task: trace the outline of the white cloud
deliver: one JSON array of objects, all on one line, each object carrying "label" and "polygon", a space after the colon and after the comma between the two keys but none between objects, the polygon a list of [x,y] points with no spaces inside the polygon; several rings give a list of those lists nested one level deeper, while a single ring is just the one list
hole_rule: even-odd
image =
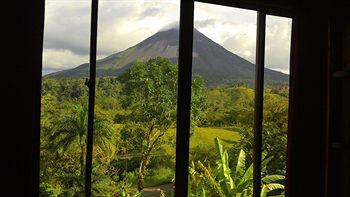
[{"label": "white cloud", "polygon": [[100,5],[99,14],[98,51],[101,54],[107,55],[113,53],[126,49],[138,43],[162,29],[166,26],[172,25],[179,19],[179,6],[178,1],[144,1],[140,3],[139,1],[129,1],[119,4],[114,1],[101,1]]},{"label": "white cloud", "polygon": [[77,66],[85,62],[89,62],[89,55],[80,55],[76,54],[69,50],[62,50],[48,49],[44,49],[43,54],[43,65],[45,65],[44,69],[42,70],[48,70],[45,72],[52,71],[57,71],[59,70],[72,68],[72,64],[73,65]]},{"label": "white cloud", "polygon": [[232,26],[226,25],[227,27],[231,29],[235,29],[234,31],[230,31],[223,34],[224,39],[223,40],[222,45],[229,50],[234,53],[248,60],[253,63],[255,63],[256,40],[256,25],[254,24],[249,24],[251,25],[241,26]]},{"label": "white cloud", "polygon": [[[257,13],[253,11],[201,3],[196,3],[195,12],[195,27],[200,31],[213,40],[232,52],[254,63],[255,62],[256,44],[256,25]],[[291,19],[287,18],[272,16],[267,16],[266,27],[266,67],[286,73],[289,73],[290,48],[291,28]]]},{"label": "white cloud", "polygon": [[56,1],[50,0],[46,2],[45,13],[44,45],[44,49],[70,50],[71,52],[76,54],[83,55],[89,53],[90,21],[90,5],[89,1],[78,0],[74,1]]},{"label": "white cloud", "polygon": [[292,20],[288,18],[285,18],[273,16],[267,16],[266,21],[266,45],[265,56],[266,54],[265,62],[266,66],[272,69],[278,70],[285,73],[289,73],[290,63],[290,58],[291,28],[291,24]]},{"label": "white cloud", "polygon": [[[132,0],[125,1],[101,0],[99,4],[98,39],[98,56],[101,57],[109,55],[113,53],[121,51],[136,44],[162,29],[166,26],[177,24],[179,17],[179,0],[146,1]],[[90,1],[86,0],[46,0],[44,40],[44,56],[43,67],[47,70],[65,69],[74,67],[88,61],[89,50],[90,22]]]},{"label": "white cloud", "polygon": [[[157,0],[153,1],[147,0],[100,0],[99,11],[98,34],[98,56],[101,57],[124,50],[140,42],[158,31],[178,26],[179,14],[179,0]],[[54,70],[65,69],[75,67],[83,63],[88,62],[89,50],[90,22],[90,1],[86,0],[46,0],[45,27],[44,54],[43,67],[47,70]],[[227,49],[244,58],[255,63],[256,16],[256,12],[253,11],[201,3],[195,3],[195,27],[214,41],[222,45]],[[266,65],[271,68],[286,72],[289,64],[290,32],[291,20],[278,17],[267,17],[266,48]]]}]

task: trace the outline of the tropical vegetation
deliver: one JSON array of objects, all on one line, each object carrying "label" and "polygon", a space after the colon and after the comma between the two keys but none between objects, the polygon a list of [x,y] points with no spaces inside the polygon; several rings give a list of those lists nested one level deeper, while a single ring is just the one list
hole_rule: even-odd
[{"label": "tropical vegetation", "polygon": [[[96,90],[93,155],[92,190],[94,196],[150,196],[149,188],[160,188],[164,185],[174,184],[175,149],[178,67],[165,58],[158,57],[145,62],[137,61],[119,77],[99,77],[96,81]],[[252,131],[254,108],[254,91],[251,86],[242,83],[226,86],[206,86],[205,81],[201,76],[193,76],[192,83],[190,162],[190,194],[197,196],[250,196],[252,191]],[[42,86],[40,179],[40,196],[83,196],[87,123],[88,90],[84,78],[57,78],[43,77]],[[288,88],[284,86],[267,85],[264,92],[263,171],[262,180],[263,184],[262,195],[283,195],[285,167],[288,100]],[[156,195],[171,195],[172,188]]]}]

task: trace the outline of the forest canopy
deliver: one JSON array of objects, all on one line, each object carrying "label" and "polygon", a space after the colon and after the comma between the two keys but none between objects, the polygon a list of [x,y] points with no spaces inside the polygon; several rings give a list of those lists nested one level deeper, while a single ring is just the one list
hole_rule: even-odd
[{"label": "forest canopy", "polygon": [[[165,58],[158,57],[145,62],[136,62],[119,77],[99,77],[96,81],[96,91],[92,189],[93,194],[97,196],[116,196],[146,194],[144,188],[173,183],[174,178],[177,93],[178,66]],[[221,191],[214,182],[210,185],[196,184],[204,176],[219,176],[218,171],[211,169],[224,158],[228,167],[237,166],[244,156],[244,163],[241,169],[248,170],[252,162],[252,147],[253,135],[252,131],[254,108],[254,91],[250,84],[236,79],[237,83],[226,86],[207,87],[201,76],[193,76],[192,83],[190,160],[195,163],[192,169],[199,173],[190,177],[190,189],[194,195],[203,192],[210,196]],[[40,182],[40,196],[82,196],[84,188],[84,173],[87,120],[88,90],[84,78],[43,78],[42,84]],[[285,174],[288,110],[288,86],[276,83],[265,86],[264,97],[263,146],[266,157],[270,159],[266,164],[265,176],[278,175],[278,184],[284,184],[281,177]],[[221,156],[219,161],[216,151],[225,150],[225,156]],[[282,194],[282,189],[267,192],[273,194]],[[252,186],[248,184],[247,188]]]}]

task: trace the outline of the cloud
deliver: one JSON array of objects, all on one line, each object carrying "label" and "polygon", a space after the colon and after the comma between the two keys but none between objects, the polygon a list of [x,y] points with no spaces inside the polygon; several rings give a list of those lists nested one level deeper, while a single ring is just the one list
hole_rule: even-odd
[{"label": "cloud", "polygon": [[84,55],[89,53],[90,19],[90,5],[89,1],[81,1],[47,1],[46,5],[45,16],[44,43],[44,48],[47,49],[65,50],[69,50],[73,53],[79,55]]},{"label": "cloud", "polygon": [[99,19],[98,46],[98,53],[107,55],[124,50],[140,42],[148,37],[165,28],[169,28],[170,24],[173,27],[178,26],[179,12],[179,6],[178,1],[156,1],[156,3],[149,1],[145,1],[141,3],[137,2],[138,1],[119,4],[112,1],[103,1],[99,11],[101,14]]},{"label": "cloud", "polygon": [[[126,49],[140,42],[150,36],[159,31],[175,28],[179,26],[179,0],[157,0],[153,1],[143,0],[115,1],[107,0],[100,0],[99,7],[98,36],[98,57],[103,57]],[[90,35],[90,1],[86,0],[46,0],[44,40],[44,56],[43,65],[45,69],[57,70],[75,67],[83,63],[88,62]],[[215,42],[220,44],[232,52],[252,62],[255,62],[256,18],[256,11],[246,10],[195,2],[194,24],[196,28]],[[278,70],[286,71],[289,64],[290,32],[291,20],[279,17],[267,17],[266,40],[266,65],[271,68]]]},{"label": "cloud", "polygon": [[[253,63],[255,62],[256,44],[256,27],[257,14],[255,11],[208,4],[202,3],[195,3],[195,27],[204,34],[230,51],[244,58]],[[267,16],[266,27],[266,37],[265,66],[268,68],[280,71],[285,73],[289,73],[290,50],[291,34],[291,24],[292,20],[288,18],[272,16]]]},{"label": "cloud", "polygon": [[81,64],[89,61],[89,55],[78,55],[74,53],[73,53],[69,50],[62,50],[44,49],[43,54],[43,64],[46,65],[45,68],[54,70],[65,69],[71,68],[73,64],[74,65],[77,66]]},{"label": "cloud", "polygon": [[289,73],[290,63],[290,58],[291,28],[291,24],[292,20],[288,18],[279,17],[273,16],[267,16],[266,21],[266,48],[265,52],[266,58],[266,63],[265,61],[266,67],[273,69],[278,70],[285,73]]},{"label": "cloud", "polygon": [[[99,57],[106,56],[126,49],[138,43],[167,26],[178,26],[179,14],[179,0],[147,1],[134,0],[126,1],[117,1],[101,0],[99,4],[99,11],[97,52]],[[62,69],[71,68],[88,61],[84,58],[89,55],[90,37],[90,1],[86,0],[67,1],[47,0],[46,5],[45,21],[44,40],[44,56],[43,67],[46,68]]]},{"label": "cloud", "polygon": [[160,31],[164,31],[172,29],[179,29],[179,20],[175,21],[170,23],[171,24],[166,25],[160,29]]},{"label": "cloud", "polygon": [[215,26],[216,19],[212,18],[211,19],[197,20],[195,20],[195,26],[198,28],[205,28],[209,26]]},{"label": "cloud", "polygon": [[223,36],[223,40],[222,45],[229,50],[234,53],[244,58],[253,63],[255,63],[256,38],[256,26],[255,24],[251,24],[246,26],[241,26],[233,27],[231,26],[228,28],[235,29],[235,31],[228,31],[221,36]]},{"label": "cloud", "polygon": [[153,17],[158,15],[161,12],[161,8],[159,7],[150,7],[146,9],[140,14],[139,18]]}]

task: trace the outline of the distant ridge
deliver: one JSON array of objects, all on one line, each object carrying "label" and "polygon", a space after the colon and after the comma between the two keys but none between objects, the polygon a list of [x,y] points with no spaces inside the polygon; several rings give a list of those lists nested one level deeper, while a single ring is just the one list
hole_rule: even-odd
[{"label": "distant ridge", "polygon": [[[255,68],[254,64],[227,50],[207,37],[196,29],[194,29],[193,44],[193,75],[202,75],[208,85],[216,85],[227,84],[234,80],[253,80],[255,76]],[[173,63],[177,63],[178,53],[178,41],[179,29],[169,29],[171,30],[162,31],[155,34],[132,47],[120,52],[108,56],[97,61],[97,68],[96,70],[97,76],[118,76],[130,67],[137,60],[145,61],[158,56],[169,58]],[[62,78],[63,77],[85,77],[89,76],[89,69],[88,62],[72,69],[65,70],[49,74],[44,77]],[[289,76],[283,73],[265,68],[265,80],[275,81],[288,83]]]}]

